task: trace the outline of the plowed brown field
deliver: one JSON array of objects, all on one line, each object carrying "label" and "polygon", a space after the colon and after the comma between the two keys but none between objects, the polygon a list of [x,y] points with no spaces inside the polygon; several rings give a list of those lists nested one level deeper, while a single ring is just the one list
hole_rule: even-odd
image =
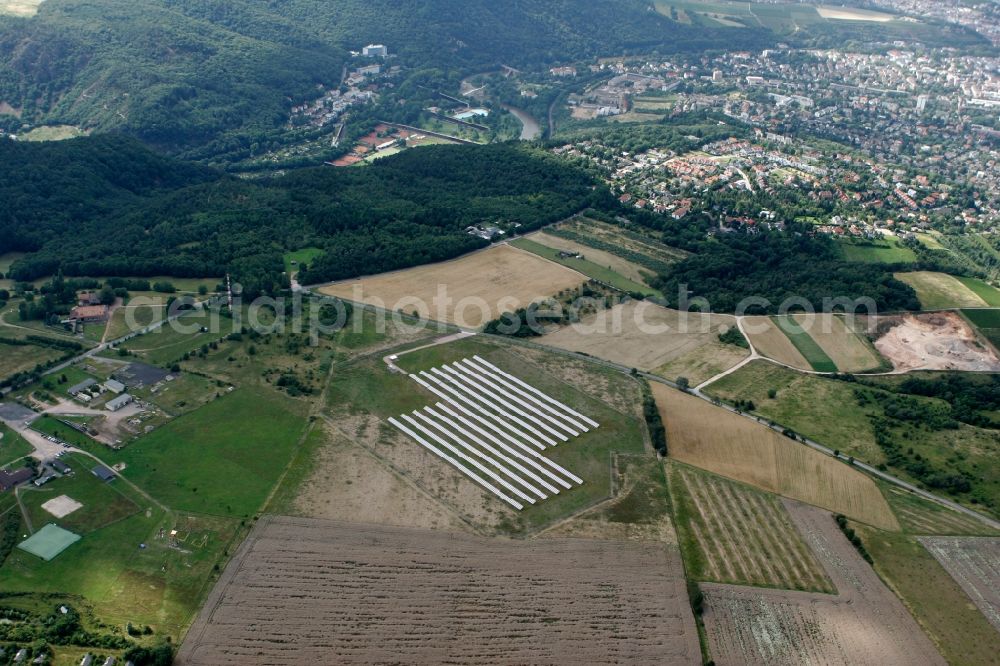
[{"label": "plowed brown field", "polygon": [[698,637],[688,603],[679,555],[659,543],[572,539],[544,539],[522,542],[424,530],[265,516],[233,558],[181,647],[176,663],[181,665],[326,664],[613,664],[700,664]]}]

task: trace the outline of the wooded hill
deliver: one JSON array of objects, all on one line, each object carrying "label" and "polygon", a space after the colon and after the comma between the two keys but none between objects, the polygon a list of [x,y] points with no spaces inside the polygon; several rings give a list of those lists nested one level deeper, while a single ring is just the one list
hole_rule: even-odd
[{"label": "wooded hill", "polygon": [[253,0],[46,0],[32,19],[0,16],[0,100],[18,113],[0,116],[0,127],[15,132],[23,122],[76,125],[94,131],[123,131],[176,154],[200,146],[191,155],[201,158],[230,153],[285,122],[292,105],[317,96],[317,85],[338,86],[349,51],[373,42],[385,43],[409,71],[430,70],[472,72],[498,68],[500,64],[526,68],[599,56],[643,52],[695,51],[713,47],[766,48],[773,40],[764,30],[722,31],[710,28],[689,29],[653,11],[640,0],[423,0],[417,4],[385,0],[274,0],[264,3]]},{"label": "wooded hill", "polygon": [[520,144],[481,146],[430,146],[404,152],[362,168],[338,169],[327,167],[300,170],[283,177],[244,180],[154,154],[135,140],[110,135],[39,144],[0,140],[0,252],[22,251],[31,253],[12,266],[11,277],[26,281],[63,271],[67,276],[215,276],[230,271],[253,295],[282,285],[283,252],[308,246],[322,247],[326,253],[303,273],[303,281],[318,282],[380,272],[452,257],[487,244],[464,230],[471,224],[521,225],[526,230],[562,219],[589,206],[607,207],[614,197],[585,173],[536,148]]}]

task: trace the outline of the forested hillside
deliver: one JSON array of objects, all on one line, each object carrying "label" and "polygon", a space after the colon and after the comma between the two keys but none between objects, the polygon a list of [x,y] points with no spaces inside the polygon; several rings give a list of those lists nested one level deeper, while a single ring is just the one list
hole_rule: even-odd
[{"label": "forested hillside", "polygon": [[96,131],[120,130],[172,151],[208,144],[215,154],[225,153],[284,122],[292,105],[316,95],[316,84],[339,85],[347,51],[373,41],[387,44],[409,70],[431,69],[471,71],[505,64],[522,67],[621,53],[693,51],[716,46],[755,48],[771,43],[766,32],[747,29],[737,34],[704,27],[692,32],[636,0],[428,0],[414,4],[379,0],[275,0],[265,3],[250,0],[46,0],[31,19],[0,16],[0,109],[10,107],[15,113],[0,114],[0,127],[14,132],[22,122],[65,123]]},{"label": "forested hillside", "polygon": [[0,253],[17,250],[31,253],[11,267],[14,279],[29,280],[62,271],[67,275],[108,276],[213,276],[229,271],[253,294],[281,286],[284,251],[315,245],[327,251],[302,278],[314,282],[378,272],[449,258],[487,243],[465,232],[465,226],[478,223],[519,224],[526,230],[563,218],[589,206],[608,206],[613,197],[586,174],[533,147],[511,144],[487,146],[433,146],[405,152],[359,169],[308,168],[283,177],[248,181],[156,156],[134,140],[100,136],[44,145],[0,140],[0,164],[13,167],[0,169]]}]

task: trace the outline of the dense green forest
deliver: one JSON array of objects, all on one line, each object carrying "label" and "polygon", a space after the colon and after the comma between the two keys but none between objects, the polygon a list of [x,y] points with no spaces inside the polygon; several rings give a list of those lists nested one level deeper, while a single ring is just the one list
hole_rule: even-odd
[{"label": "dense green forest", "polygon": [[105,136],[42,144],[0,141],[0,181],[0,252],[22,251],[31,253],[13,265],[10,277],[27,281],[61,271],[68,276],[215,276],[230,271],[251,295],[283,286],[283,252],[307,246],[323,247],[325,254],[301,272],[302,282],[319,282],[384,271],[449,258],[487,244],[464,231],[467,226],[479,223],[531,229],[566,217],[589,206],[607,207],[614,198],[583,172],[532,146],[517,144],[483,146],[433,146],[405,152],[361,169],[306,168],[283,177],[243,180],[155,155],[136,141],[122,137]]},{"label": "dense green forest", "polygon": [[198,156],[229,153],[250,145],[284,122],[294,103],[316,96],[316,85],[337,86],[350,51],[371,42],[385,43],[396,56],[395,62],[411,70],[430,69],[472,72],[500,66],[530,67],[620,53],[698,51],[715,46],[763,48],[772,42],[765,30],[741,30],[739,35],[708,28],[692,31],[656,13],[640,0],[432,0],[404,4],[385,0],[269,0],[46,0],[31,19],[0,16],[0,99],[20,114],[0,116],[0,126],[14,132],[22,122],[66,123],[97,131],[120,130],[177,153],[200,145]]},{"label": "dense green forest", "polygon": [[693,242],[691,236],[668,229],[663,237],[697,253],[674,265],[669,273],[659,277],[655,284],[677,306],[680,292],[688,293],[690,299],[705,298],[715,312],[734,312],[745,298],[763,299],[745,310],[746,314],[775,313],[786,299],[800,299],[818,309],[823,308],[824,298],[871,298],[880,310],[917,310],[920,306],[913,288],[894,278],[890,266],[847,262],[842,259],[831,239],[825,236],[809,236],[794,229],[787,232],[765,232],[753,235],[733,233],[706,240]]},{"label": "dense green forest", "polygon": [[611,192],[590,173],[530,144],[512,143],[477,146],[441,145],[409,150],[358,169],[309,168],[278,177],[243,179],[155,154],[134,139],[109,135],[51,143],[0,142],[0,211],[0,253],[19,251],[29,253],[12,266],[10,278],[27,281],[61,272],[67,276],[150,276],[207,277],[229,272],[253,295],[286,286],[282,256],[287,251],[313,246],[324,249],[322,255],[300,271],[300,282],[309,284],[376,273],[446,259],[488,244],[465,228],[479,223],[525,232],[589,209],[590,214],[613,222],[621,214],[658,233],[664,242],[694,254],[661,272],[656,285],[674,300],[681,285],[687,285],[693,297],[706,297],[715,311],[732,311],[743,298],[756,295],[773,303],[760,311],[772,311],[785,297],[800,296],[819,308],[826,297],[872,298],[881,310],[915,309],[919,306],[912,288],[892,278],[892,266],[846,262],[828,238],[811,236],[793,225],[789,232],[707,235],[713,224],[707,212],[681,221],[620,206]]}]

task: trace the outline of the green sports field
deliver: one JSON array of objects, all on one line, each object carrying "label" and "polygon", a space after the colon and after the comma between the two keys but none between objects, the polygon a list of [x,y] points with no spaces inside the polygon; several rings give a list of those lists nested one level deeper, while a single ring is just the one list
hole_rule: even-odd
[{"label": "green sports field", "polygon": [[26,540],[18,544],[19,548],[46,561],[50,561],[79,540],[80,536],[59,527],[51,523],[46,525],[40,530]]}]

